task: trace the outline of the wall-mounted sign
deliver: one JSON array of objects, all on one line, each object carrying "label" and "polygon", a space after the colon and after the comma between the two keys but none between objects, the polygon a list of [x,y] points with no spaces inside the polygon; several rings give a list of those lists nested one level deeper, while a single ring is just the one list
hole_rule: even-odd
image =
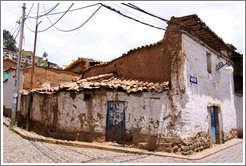
[{"label": "wall-mounted sign", "polygon": [[197,78],[192,76],[190,76],[190,82],[196,84],[197,84]]}]

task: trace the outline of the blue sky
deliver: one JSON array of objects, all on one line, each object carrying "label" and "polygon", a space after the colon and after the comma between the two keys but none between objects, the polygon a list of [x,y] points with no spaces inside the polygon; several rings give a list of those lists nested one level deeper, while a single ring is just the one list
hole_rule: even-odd
[{"label": "blue sky", "polygon": [[[37,48],[37,56],[42,56],[43,52],[47,52],[49,61],[56,63],[62,67],[70,63],[80,57],[92,58],[98,60],[105,61],[109,61],[120,56],[124,53],[133,48],[159,41],[163,38],[165,31],[152,28],[138,23],[123,17],[103,7],[82,27],[75,31],[67,33],[58,31],[53,27],[46,31],[38,33]],[[205,2],[197,1],[186,2],[182,1],[130,1],[134,4],[145,10],[169,20],[172,16],[179,17],[192,14],[196,14],[220,37],[227,43],[233,44],[239,53],[244,53],[245,31],[245,1],[223,1],[219,2],[209,1]],[[1,1],[1,30],[5,29],[13,33],[18,25],[16,22],[21,16],[21,7],[23,2],[19,1],[13,2],[5,2]],[[99,6],[94,6],[85,9],[67,13],[56,25],[57,28],[64,29],[72,29],[80,25],[88,19]],[[138,19],[166,29],[166,23],[124,6],[117,1],[99,1],[118,10],[123,13]],[[58,3],[60,3],[53,12],[66,11],[73,2],[57,1],[40,1],[39,13],[43,14]],[[24,29],[24,38],[23,49],[33,51],[34,39],[34,34],[26,26]],[[42,30],[51,25],[47,18],[54,22],[63,14],[46,16],[39,19],[43,21],[38,25],[38,30]],[[28,13],[33,3],[34,4],[29,16],[36,16],[37,12],[37,1],[26,1],[26,13]],[[90,2],[80,1],[75,1],[71,9],[94,4],[99,2],[94,1]],[[35,19],[26,19],[26,25],[33,30],[35,29]],[[18,47],[19,36],[16,39]]]}]

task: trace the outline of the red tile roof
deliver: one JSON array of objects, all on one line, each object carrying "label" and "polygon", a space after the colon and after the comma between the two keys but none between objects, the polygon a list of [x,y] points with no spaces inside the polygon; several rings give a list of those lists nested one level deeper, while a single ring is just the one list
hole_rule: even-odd
[{"label": "red tile roof", "polygon": [[[61,83],[59,86],[50,88],[45,88],[33,89],[32,92],[43,93],[49,94],[62,90],[76,90],[81,91],[85,89],[94,89],[102,87],[105,87],[109,89],[114,89],[124,91],[128,93],[141,92],[146,91],[153,92],[151,91],[157,92],[161,92],[165,91],[169,89],[169,82],[156,83],[137,80],[130,79],[120,78],[116,76],[112,73],[108,74],[107,74],[95,76],[84,79],[78,80],[74,82]],[[27,94],[28,92],[23,90],[22,94]]]}]

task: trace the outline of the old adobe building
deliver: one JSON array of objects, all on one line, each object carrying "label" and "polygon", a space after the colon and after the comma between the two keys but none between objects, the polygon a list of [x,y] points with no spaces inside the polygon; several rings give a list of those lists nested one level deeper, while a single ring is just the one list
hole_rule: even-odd
[{"label": "old adobe building", "polygon": [[[52,88],[35,89],[30,93],[23,93],[21,111],[21,125],[28,124],[29,129],[45,135],[59,138],[86,141],[113,141],[132,144],[140,148],[152,150],[180,153],[186,155],[203,150],[216,143],[220,144],[237,136],[237,131],[242,132],[241,118],[243,113],[242,80],[242,55],[234,51],[235,47],[227,44],[220,38],[195,15],[191,15],[178,18],[173,17],[169,23],[163,39],[156,43],[134,49],[118,58],[106,63],[95,65],[83,72],[81,79]],[[229,60],[234,66],[234,76],[226,73],[225,67],[218,69],[218,65],[221,61],[224,65]]]},{"label": "old adobe building", "polygon": [[[58,69],[36,66],[34,71],[33,80],[33,88],[39,88],[46,85],[47,86],[54,86],[64,82],[69,82],[78,77],[79,77],[79,75],[72,72],[62,70]],[[3,74],[6,74],[7,76],[8,77],[3,80],[3,114],[8,117],[11,117],[12,109],[13,96],[15,79],[16,75],[16,63],[14,60],[5,58],[3,64],[4,67]],[[32,69],[31,67],[27,67],[25,68],[21,68],[20,72],[19,89],[20,90],[30,90],[31,71]],[[18,103],[17,112],[17,116],[19,115],[20,109],[20,103],[19,101]],[[18,99],[20,101],[20,95]]]}]

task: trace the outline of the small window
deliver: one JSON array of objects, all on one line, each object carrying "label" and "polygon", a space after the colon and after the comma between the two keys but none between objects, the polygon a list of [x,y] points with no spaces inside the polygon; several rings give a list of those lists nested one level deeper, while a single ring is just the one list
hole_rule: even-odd
[{"label": "small window", "polygon": [[207,65],[207,69],[208,73],[212,74],[212,70],[211,57],[211,53],[206,52],[208,53],[206,53]]}]

